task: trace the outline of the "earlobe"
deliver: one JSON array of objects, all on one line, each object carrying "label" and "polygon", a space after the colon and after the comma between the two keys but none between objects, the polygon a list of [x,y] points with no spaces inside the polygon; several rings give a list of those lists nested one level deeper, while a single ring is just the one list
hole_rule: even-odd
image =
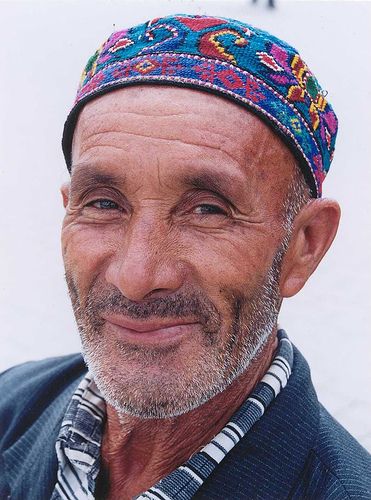
[{"label": "earlobe", "polygon": [[62,195],[63,203],[64,208],[67,208],[69,200],[70,184],[70,182],[67,182],[62,185],[60,190]]},{"label": "earlobe", "polygon": [[280,291],[282,297],[290,297],[299,292],[319,264],[334,240],[338,228],[340,217],[340,207],[336,201],[325,199],[316,199],[307,204],[299,213],[295,220],[288,250],[283,261],[280,282]]}]

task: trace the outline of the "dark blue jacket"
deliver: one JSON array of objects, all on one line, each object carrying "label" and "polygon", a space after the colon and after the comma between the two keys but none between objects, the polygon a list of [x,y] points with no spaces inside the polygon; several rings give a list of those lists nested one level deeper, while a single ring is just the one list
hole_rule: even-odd
[{"label": "dark blue jacket", "polygon": [[[371,460],[369,455],[340,424],[336,422],[318,402],[310,377],[308,365],[299,352],[295,349],[294,368],[288,384],[268,409],[265,414],[221,463],[201,488],[195,498],[212,500],[267,499],[371,499]],[[16,500],[48,500],[55,485],[57,464],[54,446],[66,407],[86,368],[80,355],[72,355],[38,362],[32,362],[12,368],[0,376],[0,499],[9,498]]]}]

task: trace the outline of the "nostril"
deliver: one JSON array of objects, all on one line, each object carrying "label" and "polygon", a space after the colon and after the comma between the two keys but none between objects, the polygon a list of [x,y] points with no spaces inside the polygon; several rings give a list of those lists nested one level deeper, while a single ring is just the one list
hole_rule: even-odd
[{"label": "nostril", "polygon": [[174,290],[173,290],[166,288],[159,288],[152,290],[143,298],[146,299],[151,299],[158,298],[169,295],[170,293],[174,293]]}]

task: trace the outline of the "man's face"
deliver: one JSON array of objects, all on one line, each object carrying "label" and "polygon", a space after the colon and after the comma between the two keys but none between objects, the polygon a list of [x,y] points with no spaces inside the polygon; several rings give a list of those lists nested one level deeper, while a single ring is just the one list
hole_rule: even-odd
[{"label": "man's face", "polygon": [[271,130],[253,115],[235,104],[205,92],[167,87],[142,86],[113,91],[87,104],[80,115],[74,137],[72,176],[66,215],[63,226],[62,241],[67,280],[88,366],[105,398],[119,411],[139,416],[160,418],[178,415],[195,408],[226,388],[248,365],[265,343],[275,326],[280,301],[278,287],[279,269],[282,256],[282,204],[294,164],[292,155]]}]

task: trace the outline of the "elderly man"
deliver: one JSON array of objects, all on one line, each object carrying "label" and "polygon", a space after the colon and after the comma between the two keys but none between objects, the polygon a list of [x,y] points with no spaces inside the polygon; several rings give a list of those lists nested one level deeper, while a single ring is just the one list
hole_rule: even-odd
[{"label": "elderly man", "polygon": [[335,237],[340,214],[337,202],[320,198],[322,185],[333,155],[337,120],[314,76],[294,49],[269,34],[238,21],[198,16],[171,16],[113,34],[90,59],[84,71],[74,106],[66,121],[62,145],[72,181],[61,189],[66,212],[61,236],[68,288],[81,336],[86,367],[80,354],[22,365],[2,374],[0,496],[15,499],[127,499],[370,498],[370,461],[367,453],[319,404],[311,382],[307,363],[276,324],[282,299],[296,294],[314,271]]}]

